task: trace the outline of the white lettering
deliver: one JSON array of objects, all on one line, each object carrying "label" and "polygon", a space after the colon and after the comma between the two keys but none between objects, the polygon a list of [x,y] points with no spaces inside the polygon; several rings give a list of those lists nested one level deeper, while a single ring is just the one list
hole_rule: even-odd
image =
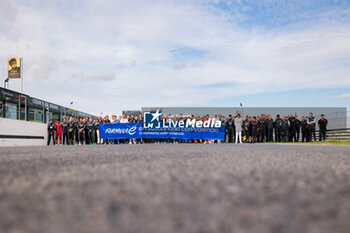
[{"label": "white lettering", "polygon": [[196,127],[202,127],[203,122],[201,121],[197,121],[196,123]]},{"label": "white lettering", "polygon": [[216,121],[214,126],[216,127],[214,128],[220,128],[221,126],[221,121]]},{"label": "white lettering", "polygon": [[184,126],[184,121],[180,121],[178,124],[179,127],[183,128]]},{"label": "white lettering", "polygon": [[195,119],[192,120],[188,119],[187,118],[186,127],[194,127],[195,125]]}]

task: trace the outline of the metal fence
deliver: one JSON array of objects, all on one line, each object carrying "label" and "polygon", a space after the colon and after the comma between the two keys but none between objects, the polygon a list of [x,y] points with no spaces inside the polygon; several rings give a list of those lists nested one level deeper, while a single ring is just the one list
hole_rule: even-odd
[{"label": "metal fence", "polygon": [[327,135],[326,139],[329,140],[350,140],[350,128],[346,128],[342,129],[335,129],[327,130]]}]

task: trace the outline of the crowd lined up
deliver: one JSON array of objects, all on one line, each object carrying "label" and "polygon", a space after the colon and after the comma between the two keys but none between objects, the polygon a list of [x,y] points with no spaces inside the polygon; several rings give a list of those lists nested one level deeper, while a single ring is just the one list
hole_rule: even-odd
[{"label": "crowd lined up", "polygon": [[87,118],[79,118],[73,119],[71,116],[68,120],[64,118],[62,123],[59,119],[55,124],[51,119],[48,128],[48,146],[52,142],[53,145],[57,144],[70,145],[113,144],[155,143],[253,143],[276,142],[309,142],[316,141],[316,127],[319,127],[319,141],[325,140],[328,122],[323,113],[320,118],[316,123],[316,119],[311,112],[308,116],[302,116],[300,120],[297,115],[280,116],[279,114],[273,119],[270,114],[262,114],[259,116],[246,116],[242,118],[239,113],[236,115],[230,115],[227,117],[215,114],[211,119],[208,113],[206,116],[182,116],[181,114],[177,116],[165,115],[161,116],[162,120],[169,121],[187,121],[187,119],[204,122],[209,121],[221,121],[221,124],[225,126],[225,140],[204,140],[154,139],[109,139],[105,140],[100,138],[99,128],[99,124],[143,123],[143,115],[123,115],[118,117],[114,115],[109,120],[109,116],[101,117],[97,119]]}]

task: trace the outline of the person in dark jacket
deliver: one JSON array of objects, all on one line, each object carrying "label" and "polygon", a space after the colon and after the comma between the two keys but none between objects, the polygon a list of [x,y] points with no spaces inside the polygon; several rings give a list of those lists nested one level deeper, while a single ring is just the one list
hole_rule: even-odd
[{"label": "person in dark jacket", "polygon": [[289,123],[289,140],[287,141],[291,142],[296,141],[296,120],[294,116],[292,115],[294,114],[290,114],[289,119],[288,117]]},{"label": "person in dark jacket", "polygon": [[273,142],[273,136],[274,122],[271,116],[270,115],[269,113],[268,116],[268,117],[266,121],[267,135],[267,142]]},{"label": "person in dark jacket", "polygon": [[229,143],[233,143],[234,131],[234,122],[232,118],[232,115],[230,114],[228,119],[227,119],[225,127],[225,131],[227,136],[227,142]]},{"label": "person in dark jacket", "polygon": [[313,113],[310,113],[308,119],[307,117],[307,122],[309,129],[309,141],[312,142],[312,139],[313,137],[315,142],[316,140],[316,120],[314,116],[313,117]]},{"label": "person in dark jacket", "polygon": [[250,142],[255,143],[256,143],[258,138],[257,139],[258,127],[258,122],[255,116],[254,116],[250,123],[252,131],[252,141]]},{"label": "person in dark jacket", "polygon": [[63,145],[69,144],[68,143],[68,126],[67,119],[65,118],[63,119],[62,128],[62,139],[63,137],[62,141]]},{"label": "person in dark jacket", "polygon": [[288,142],[289,140],[289,128],[290,126],[288,118],[285,116],[283,117],[282,126],[283,133],[282,136],[282,142]]},{"label": "person in dark jacket", "polygon": [[89,134],[87,125],[89,122],[89,118],[87,115],[83,120],[83,121],[85,125],[84,133],[85,137],[85,145],[89,145]]},{"label": "person in dark jacket", "polygon": [[79,144],[82,145],[84,144],[85,140],[85,128],[86,126],[84,122],[85,118],[84,121],[81,117],[77,125],[78,135]]},{"label": "person in dark jacket", "polygon": [[72,116],[71,118],[70,116],[68,123],[67,123],[68,139],[68,145],[74,145],[75,129],[75,123]]},{"label": "person in dark jacket", "polygon": [[94,130],[95,126],[92,118],[90,118],[88,123],[86,124],[87,136],[87,144],[88,144],[92,145],[94,142]]},{"label": "person in dark jacket", "polygon": [[261,143],[265,142],[266,134],[266,118],[264,114],[261,114],[261,116],[259,122],[259,128],[260,136],[259,134],[260,141]]},{"label": "person in dark jacket", "polygon": [[249,128],[248,130],[249,124],[249,118],[247,114],[245,117],[245,120],[243,122],[243,138],[244,142],[248,142],[249,138]]},{"label": "person in dark jacket", "polygon": [[321,116],[321,120],[320,118],[318,122],[319,132],[319,141],[325,140],[326,138],[326,134],[328,123],[327,118],[326,120],[324,114],[322,114]]},{"label": "person in dark jacket", "polygon": [[52,118],[49,122],[48,127],[48,140],[47,145],[51,145],[50,144],[52,138],[53,145],[55,145],[55,136],[56,128],[55,123],[54,125]]},{"label": "person in dark jacket", "polygon": [[302,138],[302,142],[306,142],[309,141],[308,132],[308,127],[306,118],[303,116],[302,115],[302,119],[300,123],[301,127]]},{"label": "person in dark jacket", "polygon": [[283,131],[282,126],[282,122],[283,120],[281,119],[279,114],[277,114],[275,121],[275,141],[277,142],[281,142],[282,140],[282,134],[284,134]]},{"label": "person in dark jacket", "polygon": [[296,142],[299,142],[300,132],[301,122],[298,118],[298,115],[295,115],[295,126],[296,138]]},{"label": "person in dark jacket", "polygon": [[78,129],[79,119],[78,116],[75,120],[75,125],[74,123],[75,127],[74,133],[75,135],[75,144],[78,145],[79,145],[79,136],[78,132],[79,130]]}]

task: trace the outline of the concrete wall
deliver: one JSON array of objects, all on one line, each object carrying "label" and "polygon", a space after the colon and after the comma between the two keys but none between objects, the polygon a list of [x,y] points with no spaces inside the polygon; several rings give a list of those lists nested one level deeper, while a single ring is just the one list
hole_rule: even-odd
[{"label": "concrete wall", "polygon": [[5,146],[27,146],[42,145],[46,145],[47,141],[47,124],[41,123],[16,120],[4,118],[0,118],[0,146],[4,147]]}]

